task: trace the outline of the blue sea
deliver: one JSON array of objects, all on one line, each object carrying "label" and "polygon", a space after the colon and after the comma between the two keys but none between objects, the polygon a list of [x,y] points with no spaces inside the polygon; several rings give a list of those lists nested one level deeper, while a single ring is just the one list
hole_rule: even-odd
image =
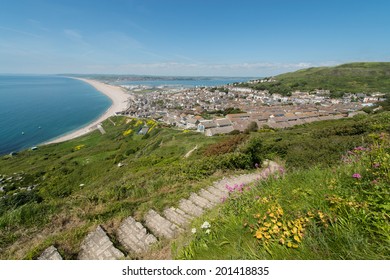
[{"label": "blue sea", "polygon": [[0,75],[0,155],[32,147],[82,127],[91,122],[105,112],[111,106],[111,100],[88,84],[81,81],[69,78],[57,76],[48,76]]}]

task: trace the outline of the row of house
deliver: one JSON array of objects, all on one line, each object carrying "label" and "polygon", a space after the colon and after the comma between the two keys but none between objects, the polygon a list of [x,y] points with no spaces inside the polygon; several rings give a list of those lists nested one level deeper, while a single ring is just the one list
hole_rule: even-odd
[{"label": "row of house", "polygon": [[285,128],[312,122],[316,121],[338,119],[349,116],[350,111],[343,109],[325,109],[307,108],[303,107],[299,111],[296,107],[295,110],[282,110],[282,108],[270,108],[261,112],[254,112],[235,114],[229,114],[222,118],[215,118],[211,120],[206,120],[199,116],[187,115],[182,113],[173,115],[169,114],[162,119],[163,122],[185,129],[192,129],[209,136],[220,134],[226,134],[236,130],[241,132],[245,131],[252,122],[255,122],[259,128],[265,127],[276,128]]}]

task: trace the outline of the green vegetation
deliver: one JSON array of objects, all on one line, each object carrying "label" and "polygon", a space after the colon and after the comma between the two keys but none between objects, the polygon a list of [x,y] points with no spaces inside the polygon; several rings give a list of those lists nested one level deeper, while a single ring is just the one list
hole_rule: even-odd
[{"label": "green vegetation", "polygon": [[375,92],[390,93],[390,81],[388,78],[390,74],[390,62],[363,62],[355,63],[345,64],[334,67],[318,67],[305,69],[290,73],[282,74],[275,77],[276,82],[271,82],[252,84],[241,84],[259,90],[268,90],[272,93],[278,93],[287,95],[296,90],[307,91],[313,91],[317,89],[321,89],[330,90],[333,96],[342,96],[344,92],[353,93],[371,93]]},{"label": "green vegetation", "polygon": [[[161,127],[153,120],[133,120],[123,117],[115,117],[103,124],[107,133],[102,135],[97,131],[85,136],[67,142],[39,147],[37,151],[26,150],[15,156],[3,156],[0,160],[1,179],[0,206],[0,258],[32,258],[50,243],[56,244],[66,259],[76,257],[80,242],[90,229],[102,223],[108,231],[113,230],[121,219],[130,215],[138,219],[142,219],[144,212],[151,208],[161,210],[176,203],[182,198],[236,169],[251,169],[259,158],[245,151],[252,143],[246,144],[243,137],[233,149],[212,155],[205,152],[213,143],[227,140],[231,136],[205,137],[198,133]],[[151,129],[146,135],[138,135],[137,132],[146,125]],[[183,156],[197,145],[198,147],[188,159]]]},{"label": "green vegetation", "polygon": [[[307,169],[287,172],[283,168],[274,176],[265,181],[260,181],[252,186],[229,186],[230,196],[221,208],[216,209],[193,224],[195,233],[185,237],[186,244],[183,248],[179,240],[173,248],[177,259],[390,259],[390,194],[389,190],[390,180],[390,139],[387,133],[368,135],[370,144],[356,147],[344,155],[339,163],[327,168],[313,166]],[[206,230],[204,223],[208,225]]]},{"label": "green vegetation", "polygon": [[[102,135],[98,131],[71,141],[39,147],[36,151],[26,150],[15,156],[4,156],[0,158],[0,180],[3,190],[0,194],[0,259],[35,258],[47,246],[54,244],[66,259],[76,258],[80,243],[88,232],[101,223],[109,233],[115,230],[122,219],[130,215],[140,220],[149,208],[160,210],[176,204],[180,199],[222,177],[230,174],[243,172],[254,168],[266,158],[275,159],[285,162],[288,173],[282,180],[270,180],[261,184],[243,196],[228,201],[225,208],[215,209],[209,216],[213,227],[219,226],[218,235],[214,230],[212,235],[216,243],[232,252],[246,240],[243,248],[257,253],[249,255],[241,250],[231,256],[237,258],[270,258],[257,249],[263,245],[242,224],[246,218],[250,226],[250,217],[273,207],[280,207],[284,210],[283,222],[296,222],[310,211],[315,215],[305,226],[306,233],[313,229],[308,225],[320,217],[318,211],[332,218],[334,213],[327,208],[330,202],[322,198],[327,195],[336,195],[344,201],[351,201],[352,189],[343,193],[343,181],[357,182],[347,176],[344,180],[341,174],[350,174],[352,166],[337,167],[342,155],[357,146],[368,147],[377,141],[370,134],[390,131],[390,113],[383,113],[367,116],[359,116],[349,119],[313,123],[283,130],[264,129],[247,134],[206,137],[197,133],[166,128],[151,120],[141,120],[116,117],[102,123],[107,133]],[[349,257],[341,252],[349,250],[347,246],[359,246],[351,238],[357,236],[358,228],[352,228],[351,236],[342,243],[326,243],[335,252],[341,251],[340,255],[330,254],[328,258]],[[191,245],[177,257],[200,258],[222,258],[215,249],[215,255],[204,255]],[[350,258],[382,258],[386,244],[379,238],[372,244],[383,244],[377,255],[368,250],[360,250],[361,255],[351,254]],[[284,246],[285,254],[274,252],[276,258],[311,258],[310,255],[299,254],[301,246],[293,253]],[[275,204],[265,205],[252,202],[257,194]],[[322,229],[318,229],[320,235],[312,237],[313,242],[318,237],[320,242],[329,242],[330,234],[322,235]],[[381,188],[380,195],[385,201],[373,196],[373,203],[386,203],[386,189]],[[328,183],[334,176],[337,180],[337,192],[329,189]],[[145,136],[136,134],[145,125],[151,129]],[[229,231],[239,242],[226,241]],[[197,145],[197,149],[187,159],[183,156]],[[363,198],[358,194],[353,199],[359,204]],[[365,176],[363,166],[355,171]],[[348,228],[337,227],[340,232]],[[187,253],[187,249],[192,250],[197,253]],[[372,224],[372,219],[366,222]]]}]

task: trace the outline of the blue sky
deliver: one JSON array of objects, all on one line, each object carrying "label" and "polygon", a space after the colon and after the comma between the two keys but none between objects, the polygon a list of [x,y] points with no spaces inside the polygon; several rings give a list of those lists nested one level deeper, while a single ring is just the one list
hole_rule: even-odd
[{"label": "blue sky", "polygon": [[35,74],[74,73],[99,73],[167,75],[267,76],[313,66],[325,66],[357,61],[390,61],[390,1],[310,0],[236,0],[94,0],[0,0],[0,73],[31,73]]}]

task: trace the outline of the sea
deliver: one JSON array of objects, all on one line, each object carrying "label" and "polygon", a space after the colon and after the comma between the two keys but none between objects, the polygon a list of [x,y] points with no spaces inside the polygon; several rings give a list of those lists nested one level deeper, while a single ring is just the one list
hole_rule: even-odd
[{"label": "sea", "polygon": [[[95,120],[111,106],[111,100],[90,85],[81,81],[67,77],[51,75],[0,75],[0,155],[31,148],[78,129]],[[168,87],[172,88],[206,86],[218,86],[235,82],[247,81],[249,78],[203,77],[172,77],[165,79],[149,77],[141,77],[135,80],[126,82],[112,81],[111,84],[132,85],[142,85],[152,87]]]},{"label": "sea", "polygon": [[65,77],[51,76],[0,75],[0,155],[27,149],[78,129],[91,122],[105,112],[112,104],[110,99],[95,89],[90,85],[78,80]]}]

